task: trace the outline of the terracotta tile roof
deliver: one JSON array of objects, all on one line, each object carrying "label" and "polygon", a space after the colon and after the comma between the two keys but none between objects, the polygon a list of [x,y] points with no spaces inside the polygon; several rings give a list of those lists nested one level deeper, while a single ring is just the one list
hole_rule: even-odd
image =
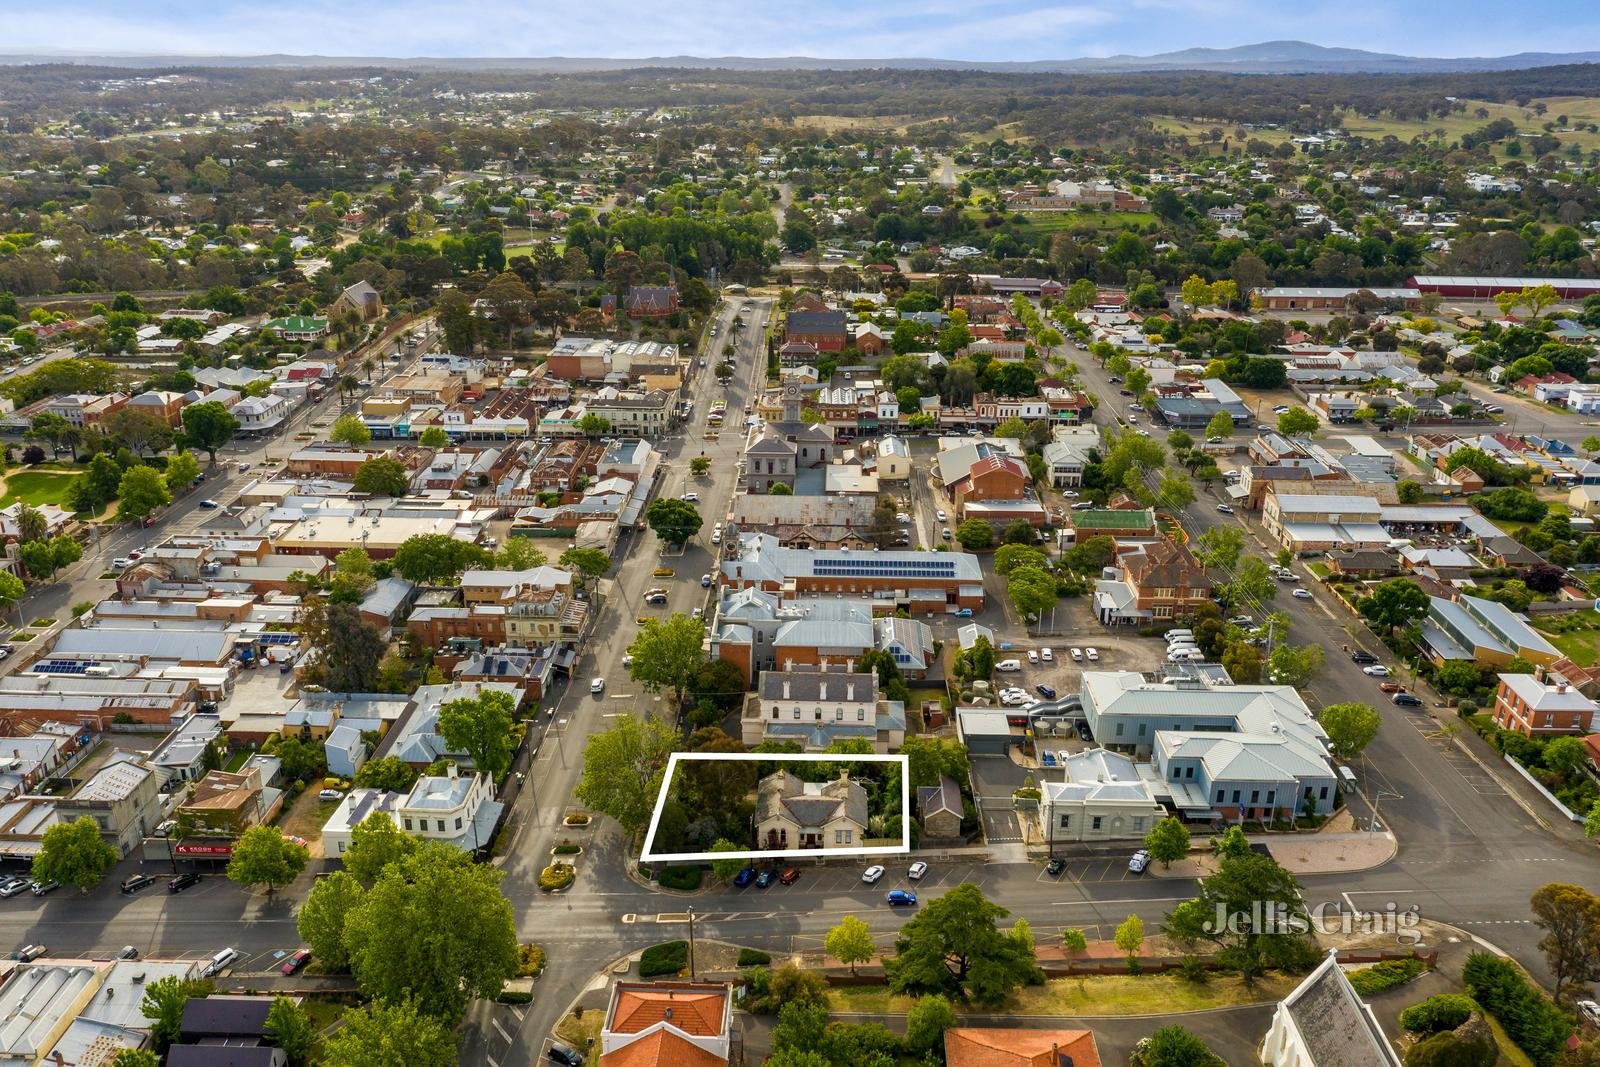
[{"label": "terracotta tile roof", "polygon": [[618,990],[614,1015],[608,1022],[607,1028],[614,1033],[639,1033],[660,1022],[667,1021],[683,1032],[694,1036],[709,1037],[721,1034],[724,1014],[725,994],[724,990],[668,984],[655,985],[625,985]]},{"label": "terracotta tile roof", "polygon": [[1052,1051],[1071,1057],[1073,1067],[1102,1067],[1092,1030],[1061,1030],[955,1027],[945,1031],[946,1067],[1058,1067],[1059,1061],[1052,1062]]},{"label": "terracotta tile roof", "polygon": [[727,1061],[721,1057],[697,1046],[671,1031],[663,1029],[604,1055],[599,1060],[600,1067],[725,1067]]}]

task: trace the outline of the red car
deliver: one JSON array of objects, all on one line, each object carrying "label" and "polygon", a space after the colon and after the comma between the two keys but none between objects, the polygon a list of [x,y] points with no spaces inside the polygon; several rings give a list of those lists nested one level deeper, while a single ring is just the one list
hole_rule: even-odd
[{"label": "red car", "polygon": [[1401,683],[1393,681],[1386,681],[1379,684],[1380,691],[1387,693],[1396,693],[1405,691],[1405,686]]},{"label": "red car", "polygon": [[784,870],[780,876],[779,880],[782,885],[791,885],[795,883],[801,875],[800,869],[796,867],[789,867]]},{"label": "red car", "polygon": [[310,949],[300,949],[291,954],[282,965],[280,969],[285,976],[292,976],[302,969],[309,961],[311,954]]}]

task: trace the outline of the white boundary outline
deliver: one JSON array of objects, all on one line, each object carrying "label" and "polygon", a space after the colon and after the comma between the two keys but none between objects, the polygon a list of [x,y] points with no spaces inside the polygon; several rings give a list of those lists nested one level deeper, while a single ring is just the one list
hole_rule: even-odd
[{"label": "white boundary outline", "polygon": [[[758,753],[677,752],[670,755],[643,847],[640,862],[705,861],[723,859],[757,859],[787,857],[824,859],[831,857],[894,855],[907,854],[911,851],[910,838],[909,760],[907,756],[890,754]],[[661,813],[680,760],[691,761],[713,761],[841,763],[899,763],[901,772],[902,816],[902,839],[900,846],[878,847],[827,848],[679,853],[653,853],[652,848]]]}]

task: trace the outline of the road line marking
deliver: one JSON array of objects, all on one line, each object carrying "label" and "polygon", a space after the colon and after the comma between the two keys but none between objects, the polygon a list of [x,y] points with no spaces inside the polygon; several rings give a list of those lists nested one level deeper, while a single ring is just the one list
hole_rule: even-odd
[{"label": "road line marking", "polygon": [[501,1025],[499,1019],[494,1019],[493,1024],[494,1028],[509,1045],[514,1047],[515,1040]]}]

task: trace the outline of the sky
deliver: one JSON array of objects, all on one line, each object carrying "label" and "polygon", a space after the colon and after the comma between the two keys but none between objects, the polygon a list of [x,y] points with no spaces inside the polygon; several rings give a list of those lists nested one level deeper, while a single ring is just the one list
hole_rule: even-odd
[{"label": "sky", "polygon": [[1163,52],[1196,46],[1221,47],[1284,39],[1421,56],[1495,56],[1524,51],[1600,50],[1600,4],[1590,0],[1521,0],[1510,8],[1500,0],[1073,0],[813,0],[803,3],[745,0],[590,0],[578,3],[543,0],[205,0],[9,0],[0,50],[203,55],[291,54],[464,57],[811,56],[833,58],[923,57],[977,60],[1033,60]]}]

